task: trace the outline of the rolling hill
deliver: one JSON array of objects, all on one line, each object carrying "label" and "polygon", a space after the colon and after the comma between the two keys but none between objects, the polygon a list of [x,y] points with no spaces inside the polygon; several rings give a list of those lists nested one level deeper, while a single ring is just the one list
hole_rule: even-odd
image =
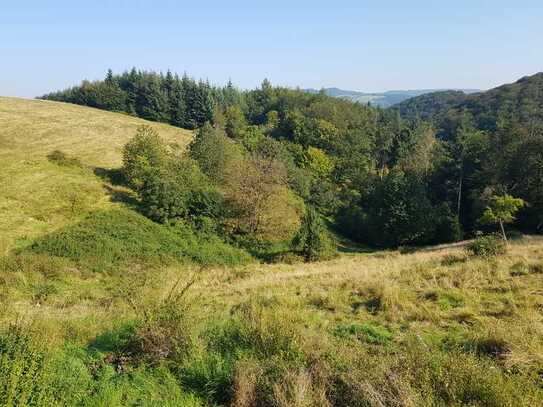
[{"label": "rolling hill", "polygon": [[[324,88],[325,93],[330,96],[341,98],[364,104],[368,103],[373,106],[377,106],[383,108],[387,108],[415,97],[432,93],[446,91],[445,89],[431,89],[409,90],[393,90],[384,92],[370,93],[340,89],[333,87],[331,88]],[[470,89],[462,89],[460,90],[452,90],[456,92],[468,94],[478,92],[478,90]],[[306,89],[307,92],[312,93],[317,93],[320,91],[316,89]]]},{"label": "rolling hill", "polygon": [[543,122],[543,72],[524,77],[513,83],[503,85],[487,91],[467,95],[461,92],[448,91],[422,95],[405,101],[395,106],[403,117],[409,119],[414,119],[418,117],[424,120],[432,120],[439,127],[450,127],[450,122],[465,112],[470,114],[479,128],[487,130],[494,130],[500,114],[512,116],[523,125],[530,125]]},{"label": "rolling hill", "polygon": [[[121,161],[121,149],[140,124],[152,124],[166,140],[184,145],[193,137],[191,132],[106,111],[56,102],[0,98],[0,323],[0,404],[79,406],[295,406],[470,405],[521,406],[542,405],[541,371],[543,364],[543,326],[541,304],[543,262],[542,237],[528,237],[511,243],[509,253],[490,259],[467,254],[463,243],[406,251],[379,251],[345,248],[339,257],[327,262],[283,264],[250,263],[233,267],[167,262],[188,246],[205,257],[210,247],[184,233],[181,224],[173,230],[148,220],[133,209],[129,200],[118,200],[116,196],[130,193],[111,180]],[[48,158],[57,149],[66,154],[65,162]]]},{"label": "rolling hill", "polygon": [[[156,128],[165,139],[184,145],[192,138],[192,132],[167,125],[149,122],[129,116],[81,106],[56,102],[0,97],[0,161],[3,167],[0,176],[0,253],[4,253],[14,247],[23,245],[32,239],[68,223],[76,221],[79,216],[70,209],[75,205],[84,210],[113,207],[110,197],[99,175],[108,169],[120,166],[122,147],[134,134],[137,127],[143,124],[149,124]],[[59,150],[80,161],[82,165],[70,168],[59,166],[49,161],[47,155],[55,150]]]}]

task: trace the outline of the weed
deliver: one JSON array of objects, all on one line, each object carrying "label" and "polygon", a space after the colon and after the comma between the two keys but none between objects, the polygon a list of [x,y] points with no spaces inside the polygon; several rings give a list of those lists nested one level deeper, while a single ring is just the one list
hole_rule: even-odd
[{"label": "weed", "polygon": [[530,266],[525,262],[517,262],[510,267],[510,274],[513,276],[522,276],[526,275],[530,273]]},{"label": "weed", "polygon": [[486,236],[478,237],[471,243],[467,246],[466,250],[472,255],[479,256],[485,258],[493,257],[507,253],[507,246],[505,241],[498,235],[488,235]]},{"label": "weed", "polygon": [[372,344],[386,344],[390,342],[393,336],[392,332],[386,328],[381,326],[368,323],[362,324],[340,325],[334,329],[334,335],[341,338],[354,337],[360,341]]}]

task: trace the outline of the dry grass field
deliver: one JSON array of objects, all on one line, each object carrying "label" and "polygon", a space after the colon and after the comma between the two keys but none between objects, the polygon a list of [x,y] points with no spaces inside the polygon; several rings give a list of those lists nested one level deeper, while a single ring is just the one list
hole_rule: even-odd
[{"label": "dry grass field", "polygon": [[[4,253],[14,247],[25,244],[28,240],[78,219],[82,212],[91,209],[111,207],[111,201],[99,175],[101,170],[120,167],[122,147],[134,134],[137,127],[148,122],[125,115],[70,104],[46,101],[0,97],[0,160],[2,167],[0,174],[0,253]],[[164,139],[184,146],[191,138],[191,132],[163,124],[152,123]],[[80,160],[83,168],[67,169],[50,162],[46,156],[56,149]]]}]

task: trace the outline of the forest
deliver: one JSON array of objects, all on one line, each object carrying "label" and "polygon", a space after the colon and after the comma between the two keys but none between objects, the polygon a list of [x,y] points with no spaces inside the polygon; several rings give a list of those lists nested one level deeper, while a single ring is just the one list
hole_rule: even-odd
[{"label": "forest", "polygon": [[103,81],[87,82],[66,90],[44,95],[43,99],[68,102],[127,114],[188,129],[196,129],[196,136],[186,152],[167,146],[152,129],[142,129],[125,150],[125,180],[139,193],[147,217],[163,223],[185,221],[200,228],[211,228],[221,235],[257,247],[291,240],[308,222],[323,233],[323,246],[333,236],[376,247],[416,246],[457,241],[484,232],[498,231],[497,224],[484,216],[485,210],[496,200],[518,199],[522,201],[510,228],[529,233],[543,233],[543,120],[537,111],[543,80],[541,74],[487,92],[469,95],[458,92],[442,92],[416,97],[390,109],[381,109],[294,89],[273,86],[265,79],[257,90],[239,90],[231,82],[221,87],[169,72],[165,74],[133,70],[117,75],[110,70]]}]

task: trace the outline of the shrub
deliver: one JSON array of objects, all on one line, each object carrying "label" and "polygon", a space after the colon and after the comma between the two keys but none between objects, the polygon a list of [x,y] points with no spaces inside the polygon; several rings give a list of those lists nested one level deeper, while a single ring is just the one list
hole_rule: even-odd
[{"label": "shrub", "polygon": [[457,215],[453,213],[448,206],[448,205],[444,204],[437,208],[435,216],[438,218],[436,228],[434,241],[437,243],[442,243],[455,242],[461,240],[463,235],[462,226]]},{"label": "shrub", "polygon": [[486,258],[492,257],[505,254],[507,250],[506,242],[498,235],[492,234],[494,235],[489,235],[478,237],[472,242],[466,248],[469,253],[475,256],[478,256]]},{"label": "shrub", "polygon": [[318,406],[327,407],[332,405],[328,399],[328,394],[331,384],[327,382],[326,371],[317,364],[308,367],[288,365],[276,360],[259,361],[255,360],[244,360],[237,363],[234,381],[234,395],[233,405],[241,407],[262,406],[269,406],[288,407],[292,406],[303,407]]},{"label": "shrub", "polygon": [[200,354],[195,357],[191,358],[190,362],[186,363],[179,372],[181,381],[184,386],[197,394],[201,397],[220,405],[225,403],[229,400],[232,384],[234,372],[234,363],[232,360],[214,352],[207,352],[204,354]]},{"label": "shrub", "polygon": [[123,153],[123,166],[122,171],[125,178],[133,189],[138,190],[142,187],[145,179],[149,171],[160,166],[166,159],[168,155],[168,151],[166,146],[152,127],[148,126],[139,126],[135,136],[124,146]]},{"label": "shrub", "polygon": [[462,263],[465,263],[468,257],[449,254],[448,254],[444,256],[443,257],[441,261],[441,265],[446,266],[451,266]]},{"label": "shrub", "polygon": [[125,146],[123,154],[123,173],[130,186],[138,192],[145,215],[154,220],[163,223],[170,220],[179,219],[191,220],[198,217],[219,218],[223,215],[224,209],[222,198],[203,173],[195,160],[180,156],[171,151],[152,128],[143,126],[138,129],[136,136]]},{"label": "shrub", "polygon": [[90,214],[79,223],[65,228],[39,238],[26,250],[37,254],[47,254],[72,260],[78,265],[94,271],[102,271],[107,270],[130,263],[135,264],[158,265],[180,260],[182,243],[168,229],[156,224],[142,216],[127,209],[115,209],[115,210],[95,212]]},{"label": "shrub", "polygon": [[144,213],[153,220],[160,222],[177,219],[184,219],[189,220],[197,217],[220,218],[223,211],[222,199],[202,173],[194,161],[187,159],[169,160],[162,165],[147,172],[144,177],[140,189],[140,196]]},{"label": "shrub", "polygon": [[126,284],[119,289],[119,295],[132,309],[138,319],[99,336],[89,348],[94,351],[102,351],[107,353],[106,361],[115,366],[117,371],[124,370],[126,365],[136,366],[142,364],[155,367],[165,363],[174,367],[180,365],[193,347],[192,329],[188,321],[189,304],[184,300],[184,296],[195,280],[193,279],[182,287],[180,278],[174,283],[166,296],[162,298],[153,297],[149,298],[142,295],[143,287],[148,284],[148,277],[135,275]]},{"label": "shrub", "polygon": [[510,269],[510,274],[513,276],[521,276],[526,275],[530,273],[530,266],[525,262],[517,262],[511,266]]},{"label": "shrub", "polygon": [[259,358],[267,358],[280,355],[283,359],[298,360],[303,357],[300,346],[300,336],[296,330],[293,316],[287,313],[278,313],[273,305],[266,309],[264,305],[253,302],[240,304],[234,311],[234,316],[224,324],[215,327],[208,332],[208,337],[212,348],[224,355],[248,353]]},{"label": "shrub", "polygon": [[456,294],[450,293],[443,293],[438,295],[437,303],[442,310],[449,310],[455,308],[461,307],[464,305],[464,301],[462,297]]},{"label": "shrub", "polygon": [[[253,372],[247,362],[248,360],[255,361],[262,367],[261,376],[252,378],[258,383],[259,396],[255,398],[256,405],[272,405],[272,385],[286,373],[286,366],[291,365],[296,366],[303,365],[304,355],[300,346],[301,337],[296,330],[292,316],[287,313],[278,313],[274,305],[254,302],[241,304],[233,309],[231,317],[213,324],[204,331],[202,336],[206,346],[191,356],[178,371],[179,377],[184,386],[214,404],[228,404],[232,397],[237,400],[241,397],[238,380],[245,380],[245,373]],[[244,399],[251,396],[245,393]],[[241,401],[234,405],[242,405]]]},{"label": "shrub", "polygon": [[214,182],[220,184],[224,182],[233,172],[235,163],[244,159],[243,148],[212,127],[207,123],[197,132],[193,140],[189,146],[189,154],[192,159],[196,160],[204,173]]},{"label": "shrub", "polygon": [[279,253],[278,253],[270,259],[272,263],[279,263],[292,265],[293,264],[302,263],[304,260],[304,258],[298,254],[290,251]]},{"label": "shrub", "polygon": [[136,324],[132,335],[125,345],[123,353],[138,362],[143,362],[149,365],[157,365],[164,361],[170,361],[175,365],[180,364],[185,356],[189,353],[192,346],[191,330],[185,316],[186,310],[177,299],[167,299],[167,300],[148,309],[136,309],[142,317]]}]

